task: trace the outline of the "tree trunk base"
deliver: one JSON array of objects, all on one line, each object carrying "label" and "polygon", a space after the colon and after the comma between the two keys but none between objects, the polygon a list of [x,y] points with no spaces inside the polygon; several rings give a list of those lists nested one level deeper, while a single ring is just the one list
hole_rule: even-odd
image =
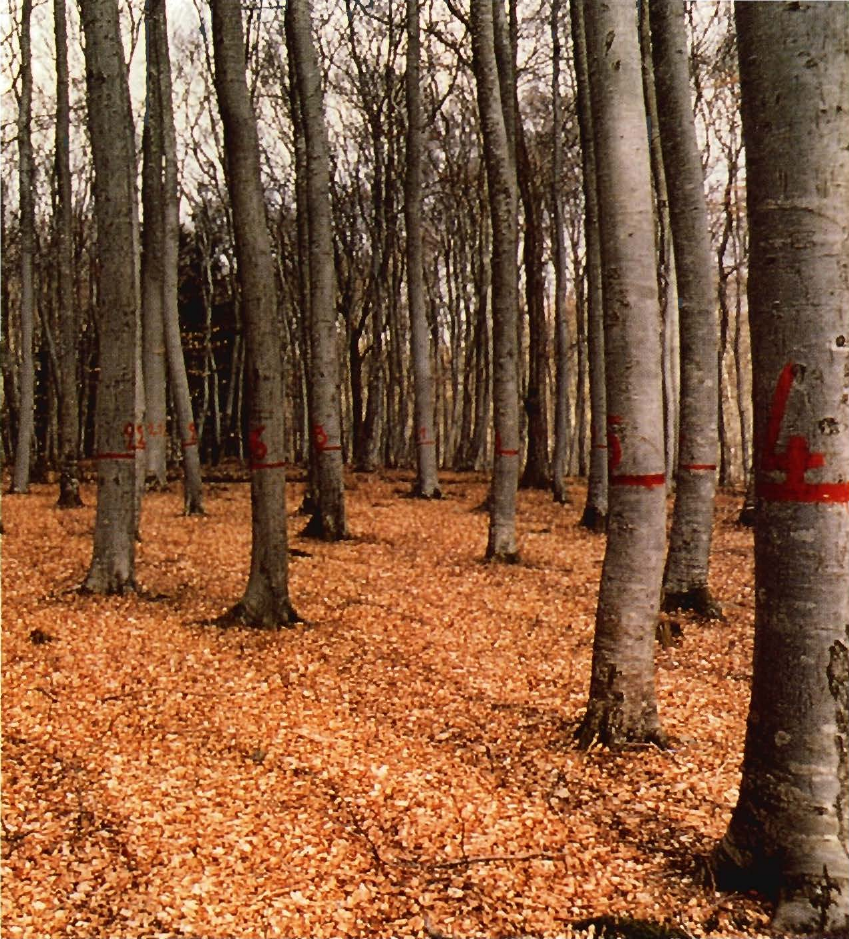
[{"label": "tree trunk base", "polygon": [[702,586],[683,591],[664,591],[663,600],[661,608],[664,612],[683,611],[692,612],[703,619],[725,621],[721,605],[714,599],[707,586]]},{"label": "tree trunk base", "polygon": [[67,509],[82,507],[83,503],[79,491],[79,481],[75,471],[62,470],[60,477],[60,483],[59,496],[56,504],[56,508]]},{"label": "tree trunk base", "polygon": [[149,476],[145,479],[145,491],[150,492],[167,492],[169,488],[167,480],[155,475]]},{"label": "tree trunk base", "polygon": [[190,499],[185,502],[183,515],[188,516],[205,516],[206,512],[201,501],[199,500]]},{"label": "tree trunk base", "polygon": [[316,499],[312,492],[306,489],[302,501],[296,513],[301,516],[309,516],[311,517],[318,512],[318,504]]},{"label": "tree trunk base", "polygon": [[520,479],[518,486],[521,489],[531,489],[546,490],[550,488],[552,483],[550,474],[529,463]]},{"label": "tree trunk base", "polygon": [[738,524],[742,526],[751,528],[754,527],[756,518],[756,505],[747,501],[742,507],[737,520]]},{"label": "tree trunk base", "polygon": [[438,486],[428,491],[424,490],[420,482],[421,481],[416,481],[408,494],[410,498],[422,499],[429,500],[442,498],[442,493]]},{"label": "tree trunk base", "polygon": [[581,518],[579,522],[579,526],[585,528],[594,533],[605,533],[607,529],[607,515],[599,510],[594,506],[588,503],[585,508]]},{"label": "tree trunk base", "polygon": [[620,749],[628,745],[640,744],[653,745],[665,750],[669,743],[668,737],[659,724],[642,721],[635,724],[626,723],[621,701],[608,699],[589,703],[586,715],[575,733],[576,748],[585,750],[597,745],[613,750]]},{"label": "tree trunk base", "polygon": [[709,868],[716,888],[723,891],[742,893],[752,891],[759,892],[775,903],[771,927],[782,935],[808,935],[824,939],[844,937],[849,926],[849,906],[845,903],[849,885],[831,877],[826,868],[819,876],[801,875],[794,876],[781,871],[779,858],[757,858],[747,852],[739,851],[726,835],[715,849],[709,863]]},{"label": "tree trunk base", "polygon": [[484,560],[489,563],[512,564],[519,564],[521,559],[519,551],[508,551],[492,550],[488,549]]},{"label": "tree trunk base", "polygon": [[552,487],[552,499],[555,504],[563,505],[572,504],[572,498],[564,482],[561,480],[559,481],[555,481]]},{"label": "tree trunk base", "polygon": [[228,611],[212,621],[212,625],[221,628],[236,628],[241,627],[262,630],[275,631],[294,627],[296,624],[305,622],[288,602],[274,605],[270,610],[266,604],[262,610],[255,608],[249,600],[243,599]]},{"label": "tree trunk base", "polygon": [[82,585],[78,588],[78,592],[83,595],[120,596],[138,592],[135,580],[123,578],[115,572],[108,572],[99,567],[90,571]]},{"label": "tree trunk base", "polygon": [[324,519],[319,511],[316,510],[300,533],[302,537],[312,538],[329,542],[348,540],[350,536],[347,530],[340,531],[332,529],[325,525]]}]

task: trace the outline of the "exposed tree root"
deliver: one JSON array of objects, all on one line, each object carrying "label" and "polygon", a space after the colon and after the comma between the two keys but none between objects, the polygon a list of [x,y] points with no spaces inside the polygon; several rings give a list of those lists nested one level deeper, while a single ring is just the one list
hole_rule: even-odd
[{"label": "exposed tree root", "polygon": [[721,606],[712,596],[707,586],[702,586],[683,591],[665,591],[661,607],[664,612],[683,611],[691,612],[707,620],[713,620],[726,621]]}]

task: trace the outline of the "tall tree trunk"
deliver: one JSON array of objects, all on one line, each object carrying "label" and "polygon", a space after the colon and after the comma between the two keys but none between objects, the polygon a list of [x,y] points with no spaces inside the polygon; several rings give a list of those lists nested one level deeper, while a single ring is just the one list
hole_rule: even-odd
[{"label": "tall tree trunk", "polygon": [[407,34],[408,40],[406,70],[407,136],[406,142],[405,215],[407,262],[407,279],[412,363],[414,376],[414,419],[417,466],[417,478],[413,493],[426,499],[440,496],[436,451],[436,440],[434,418],[434,395],[424,291],[421,208],[422,204],[422,109],[421,100],[419,0],[407,0]]},{"label": "tall tree trunk", "polygon": [[173,110],[171,73],[165,0],[147,0],[153,7],[154,38],[156,54],[162,149],[162,231],[163,237],[162,274],[162,311],[168,370],[182,452],[184,479],[184,510],[187,515],[203,514],[202,484],[197,434],[182,345],[179,320],[178,297],[179,240],[180,236],[177,149]]},{"label": "tall tree trunk", "polygon": [[132,119],[126,69],[116,0],[80,0],[85,46],[89,129],[94,162],[94,190],[99,276],[97,295],[99,347],[95,425],[98,490],[92,562],[82,589],[96,593],[121,593],[135,587],[135,570],[137,447],[141,445],[143,431],[136,422],[139,303],[135,144],[132,138]]},{"label": "tall tree trunk", "polygon": [[493,391],[495,437],[495,454],[491,495],[489,531],[486,558],[500,561],[515,561],[518,557],[515,523],[516,494],[518,481],[519,447],[517,316],[518,306],[517,233],[517,192],[514,154],[506,127],[505,114],[511,110],[510,98],[503,102],[496,59],[493,23],[493,0],[472,0],[471,13],[473,60],[484,146],[492,229]]},{"label": "tall tree trunk", "polygon": [[670,218],[668,188],[661,146],[660,124],[651,49],[648,0],[642,0],[638,3],[643,85],[648,119],[651,167],[654,186],[657,223],[657,275],[663,328],[662,360],[665,443],[667,480],[673,480],[677,461],[680,400],[679,331],[677,285]]},{"label": "tall tree trunk", "polygon": [[656,281],[650,163],[646,135],[646,111],[640,84],[640,55],[636,10],[630,3],[597,4],[588,0],[584,6],[598,188],[603,274],[610,496],[608,536],[599,593],[588,709],[577,737],[584,748],[596,740],[611,747],[630,741],[663,741],[654,688],[654,645],[665,549],[665,486],[660,333],[661,329]]},{"label": "tall tree trunk", "polygon": [[142,141],[142,256],[141,279],[142,315],[142,360],[145,395],[145,464],[145,482],[151,489],[164,489],[167,484],[166,452],[168,440],[166,432],[167,406],[167,381],[163,305],[164,250],[162,165],[163,153],[161,102],[159,73],[160,65],[154,25],[155,0],[145,0],[146,81],[146,103]]},{"label": "tall tree trunk", "polygon": [[690,90],[688,44],[683,0],[650,0],[651,38],[661,146],[667,185],[678,294],[681,347],[680,439],[676,494],[664,580],[664,609],[688,609],[711,618],[722,612],[709,593],[708,578],[717,466],[717,396],[714,389],[717,336],[716,295],[701,157],[697,143]]},{"label": "tall tree trunk", "polygon": [[35,371],[33,352],[33,341],[35,305],[34,265],[35,243],[34,171],[31,134],[33,85],[31,47],[31,26],[32,0],[22,0],[20,33],[21,77],[18,118],[20,236],[20,314],[21,336],[20,385],[20,407],[11,492],[24,494],[29,488],[31,451],[34,443]]},{"label": "tall tree trunk", "polygon": [[849,832],[847,805],[849,786],[849,428],[849,279],[846,262],[849,226],[849,7],[842,3],[802,4],[736,4],[751,252],[748,291],[753,353],[756,472],[759,504],[755,536],[755,637],[752,690],[738,803],[716,855],[718,883],[735,890],[760,889],[778,898],[773,927],[780,933],[844,934],[849,926]]},{"label": "tall tree trunk", "polygon": [[215,0],[211,3],[216,89],[223,126],[228,166],[228,185],[232,206],[235,243],[246,334],[249,405],[249,437],[251,480],[252,530],[251,570],[245,594],[229,616],[248,625],[270,628],[290,625],[298,619],[289,599],[288,560],[285,501],[285,451],[283,417],[284,387],[276,321],[276,287],[260,172],[257,127],[248,92],[245,71],[245,50],[239,0]]},{"label": "tall tree trunk", "polygon": [[555,385],[554,447],[552,473],[552,489],[554,501],[563,504],[570,501],[565,482],[568,468],[569,441],[571,436],[569,394],[570,379],[568,363],[569,351],[569,327],[566,308],[566,258],[561,191],[561,179],[563,168],[561,128],[560,68],[561,58],[560,29],[560,0],[552,0],[551,15],[552,65],[552,122],[553,130],[551,203],[552,207],[551,235],[555,276],[554,301],[556,378]]},{"label": "tall tree trunk", "polygon": [[319,68],[311,31],[310,7],[307,0],[288,0],[286,10],[286,28],[290,59],[297,83],[307,149],[307,188],[309,212],[311,365],[310,392],[312,396],[313,442],[318,457],[319,508],[307,528],[309,532],[327,540],[339,540],[348,536],[345,512],[342,453],[339,367],[336,337],[334,260],[331,221],[328,144]]},{"label": "tall tree trunk", "polygon": [[64,0],[54,0],[54,26],[56,50],[56,65],[57,97],[55,149],[56,202],[54,218],[57,258],[57,285],[60,395],[59,410],[60,491],[57,505],[63,509],[82,505],[79,489],[78,458],[79,443],[78,358],[78,319],[74,295],[73,272],[72,195],[69,143],[70,119],[66,5]]},{"label": "tall tree trunk", "polygon": [[570,0],[570,10],[577,89],[577,104],[582,156],[586,248],[588,345],[590,400],[591,448],[587,497],[580,524],[592,531],[606,531],[608,508],[607,412],[605,369],[603,289],[595,141],[590,92],[583,0]]}]

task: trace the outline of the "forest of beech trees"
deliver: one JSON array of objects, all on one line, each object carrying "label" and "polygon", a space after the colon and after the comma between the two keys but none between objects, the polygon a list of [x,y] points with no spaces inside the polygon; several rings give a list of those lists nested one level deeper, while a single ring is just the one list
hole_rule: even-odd
[{"label": "forest of beech trees", "polygon": [[723,597],[709,579],[717,488],[734,487],[742,523],[754,526],[755,633],[750,706],[737,805],[707,865],[717,888],[768,895],[779,934],[825,934],[849,926],[849,512],[849,5],[842,2],[685,2],[681,0],[168,0],[11,0],[3,16],[2,233],[2,455],[5,493],[24,501],[34,484],[57,485],[57,511],[81,507],[81,483],[97,482],[90,565],[80,587],[87,597],[133,594],[145,498],[181,481],[185,516],[204,516],[207,481],[234,478],[250,483],[250,565],[246,583],[217,625],[277,629],[302,622],[289,574],[287,471],[304,479],[304,534],[328,543],[352,539],[345,474],[404,469],[415,474],[407,496],[439,500],[441,472],[485,472],[487,536],[478,554],[494,565],[523,562],[517,527],[519,489],[547,490],[557,506],[583,499],[581,525],[605,537],[585,711],[573,734],[578,749],[670,746],[655,688],[658,615],[684,610],[706,623],[723,620]]}]

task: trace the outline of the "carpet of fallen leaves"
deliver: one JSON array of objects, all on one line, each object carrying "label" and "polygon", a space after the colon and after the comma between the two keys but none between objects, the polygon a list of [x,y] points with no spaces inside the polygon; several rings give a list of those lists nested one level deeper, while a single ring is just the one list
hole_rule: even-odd
[{"label": "carpet of fallen leaves", "polygon": [[55,486],[34,486],[30,495],[3,498],[3,936],[12,937],[592,936],[603,931],[587,919],[617,915],[674,926],[683,936],[767,935],[767,908],[754,896],[718,894],[698,876],[735,803],[748,698],[753,612],[751,533],[734,524],[740,498],[724,494],[718,505],[711,587],[724,603],[728,622],[704,624],[676,615],[684,634],[657,654],[659,704],[673,748],[578,752],[571,742],[587,696],[595,603],[605,539],[576,527],[585,491],[575,484],[573,505],[556,506],[545,492],[519,493],[520,565],[482,564],[488,517],[475,509],[487,493],[485,477],[445,474],[443,501],[406,500],[411,475],[351,476],[347,496],[352,540],[328,545],[299,537],[301,484],[290,485],[290,545],[310,555],[291,558],[291,598],[308,625],[273,633],[203,625],[238,601],[249,568],[249,486],[236,482],[208,486],[205,518],[182,518],[180,490],[146,495],[137,560],[138,596],[102,598],[77,594],[90,558],[95,492],[84,485],[85,509],[58,511]]}]

